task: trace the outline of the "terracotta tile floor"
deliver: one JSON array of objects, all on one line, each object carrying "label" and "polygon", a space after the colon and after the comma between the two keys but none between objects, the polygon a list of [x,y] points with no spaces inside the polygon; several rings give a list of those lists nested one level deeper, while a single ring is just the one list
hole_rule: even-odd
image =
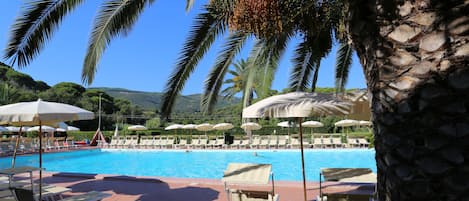
[{"label": "terracotta tile floor", "polygon": [[[115,179],[116,175],[96,175],[96,179],[91,179],[71,177],[52,176],[53,172],[45,172],[43,175],[43,182],[49,184],[71,188],[73,192],[65,193],[64,198],[68,195],[78,194],[89,191],[101,191],[113,194],[102,201],[132,201],[136,200],[145,201],[184,201],[188,200],[195,201],[226,201],[227,197],[225,192],[223,183],[219,180],[211,179],[192,179],[170,178],[142,177],[124,177],[124,179]],[[275,190],[280,196],[280,201],[302,201],[303,197],[302,182],[275,181]],[[371,193],[373,189],[373,185],[369,184],[352,184],[328,182],[324,184],[326,192],[341,192],[364,193]],[[308,201],[315,200],[319,192],[319,183],[315,182],[307,182],[307,191]],[[234,186],[232,187],[254,190],[270,189],[270,186],[259,187],[259,186]]]}]

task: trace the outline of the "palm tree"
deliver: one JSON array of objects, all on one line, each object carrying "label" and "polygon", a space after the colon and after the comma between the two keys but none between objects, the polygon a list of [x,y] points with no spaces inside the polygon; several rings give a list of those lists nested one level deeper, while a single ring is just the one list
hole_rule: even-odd
[{"label": "palm tree", "polygon": [[[276,70],[279,59],[292,37],[298,36],[302,39],[296,48],[290,86],[293,90],[303,90],[314,82],[321,58],[329,52],[334,41],[350,45],[356,52],[363,67],[372,106],[378,174],[378,200],[469,200],[468,189],[469,162],[467,148],[469,144],[469,76],[468,11],[469,3],[463,0],[441,1],[420,0],[386,1],[356,0],[335,1],[293,0],[278,1],[256,0],[211,0],[203,13],[199,14],[166,87],[162,114],[169,115],[174,102],[194,68],[216,38],[231,30],[206,82],[203,103],[209,111],[211,103],[215,102],[229,66],[248,38],[254,35],[257,39],[248,59],[249,71],[272,73]],[[21,66],[27,65],[37,54],[66,14],[75,8],[83,0],[41,0],[27,3],[26,10],[15,22],[5,56]],[[145,6],[151,4],[153,0],[137,0],[131,1],[107,0],[97,17],[84,63],[83,81],[91,83],[100,57],[105,48],[114,37],[128,32]],[[255,73],[249,73],[246,86],[253,84]],[[345,76],[347,67],[337,73]],[[270,85],[267,79],[263,84],[259,89]],[[188,0],[188,5],[192,5],[193,0]]]},{"label": "palm tree", "polygon": [[[233,77],[224,81],[224,84],[230,85],[220,92],[223,94],[225,98],[230,99],[231,99],[237,94],[244,91],[246,88],[245,86],[248,75],[247,66],[248,68],[248,63],[243,59],[241,59],[241,60],[234,64],[233,63],[234,70],[229,70],[228,73]],[[255,92],[256,94],[255,85],[254,85],[249,89],[249,93],[243,93],[243,95],[247,94],[248,98],[247,105],[243,104],[243,108],[251,104],[251,101],[254,97]],[[243,96],[243,100],[245,99]]]},{"label": "palm tree", "polygon": [[[181,58],[168,84],[165,100],[166,112],[170,111],[172,100],[183,85],[182,81],[190,75],[180,73],[192,71],[195,66],[192,62],[197,61],[211,44],[211,38],[223,33],[225,25],[233,31],[227,39],[226,51],[220,54],[217,64],[230,61],[245,39],[245,34],[254,35],[259,39],[248,61],[255,64],[249,69],[259,69],[271,65],[276,61],[273,57],[284,50],[286,41],[296,33],[302,34],[303,41],[297,47],[290,87],[294,90],[304,90],[311,79],[308,75],[313,75],[312,85],[316,79],[314,73],[319,67],[319,59],[328,53],[333,40],[333,32],[341,44],[336,70],[337,86],[343,89],[345,84],[352,51],[356,51],[363,66],[368,88],[371,95],[378,174],[378,200],[468,200],[468,162],[466,148],[469,144],[469,110],[465,108],[469,103],[469,71],[467,67],[469,60],[469,46],[468,42],[469,20],[466,15],[469,9],[469,3],[465,1],[374,1],[360,0],[338,1],[260,1],[241,0],[223,7],[224,1],[211,1],[211,6],[221,2],[222,6],[207,7],[207,17],[199,16],[183,50]],[[216,94],[217,81],[224,76],[225,66],[215,65],[217,74],[208,75],[215,81],[206,85],[210,92]],[[211,12],[226,11],[225,15]]]}]

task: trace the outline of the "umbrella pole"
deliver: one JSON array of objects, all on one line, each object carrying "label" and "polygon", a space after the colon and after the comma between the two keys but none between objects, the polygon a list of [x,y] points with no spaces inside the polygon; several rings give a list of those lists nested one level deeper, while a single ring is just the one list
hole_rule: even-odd
[{"label": "umbrella pole", "polygon": [[16,167],[15,166],[16,158],[17,154],[17,150],[19,146],[19,142],[22,132],[22,128],[24,127],[20,126],[19,135],[16,140],[14,152],[12,160],[12,168]]},{"label": "umbrella pole", "polygon": [[40,121],[39,123],[39,199],[37,200],[42,200],[42,126]]},{"label": "umbrella pole", "polygon": [[304,201],[307,201],[306,186],[306,178],[305,174],[304,159],[303,141],[302,127],[301,123],[302,119],[300,116],[298,119],[299,123],[299,127],[300,141],[301,154],[302,170],[303,181],[303,185]]}]

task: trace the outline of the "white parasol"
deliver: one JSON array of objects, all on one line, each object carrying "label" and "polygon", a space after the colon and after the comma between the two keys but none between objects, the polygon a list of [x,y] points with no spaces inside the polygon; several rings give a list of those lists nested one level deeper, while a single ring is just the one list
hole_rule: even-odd
[{"label": "white parasol", "polygon": [[204,123],[202,124],[197,125],[196,124],[195,129],[199,131],[204,131],[206,136],[206,132],[209,131],[213,130],[213,125],[208,123]]},{"label": "white parasol", "polygon": [[304,201],[307,201],[306,190],[306,180],[304,164],[303,138],[301,122],[302,118],[317,114],[315,115],[324,114],[348,114],[351,106],[350,103],[341,101],[337,99],[331,94],[322,94],[303,92],[293,92],[286,94],[271,96],[243,109],[243,118],[260,118],[269,117],[284,118],[297,117],[299,122],[300,144],[302,165],[303,185]]},{"label": "white parasol", "polygon": [[183,127],[183,125],[179,124],[173,124],[171,125],[166,127],[165,130],[173,130],[175,131],[175,135],[177,135],[177,134],[176,130],[178,129],[182,129]]},{"label": "white parasol", "polygon": [[346,120],[341,120],[333,124],[337,127],[348,127],[355,126],[359,125],[359,121],[350,119],[344,119]]},{"label": "white parasol", "polygon": [[10,131],[6,128],[2,126],[0,126],[0,133],[3,132],[7,132]]},{"label": "white parasol", "polygon": [[133,126],[129,126],[127,129],[131,131],[139,131],[148,130],[145,126],[141,125],[131,125]]},{"label": "white parasol", "polygon": [[183,125],[182,128],[183,129],[189,129],[190,131],[190,135],[192,135],[192,130],[195,129],[196,125],[194,124],[185,124],[187,125]]},{"label": "white parasol", "polygon": [[310,127],[311,129],[311,136],[313,133],[313,128],[323,127],[324,126],[323,123],[316,121],[307,121],[300,124],[304,127]]},{"label": "white parasol", "polygon": [[244,123],[240,126],[242,129],[251,131],[254,130],[258,130],[262,128],[262,126],[257,123],[251,122],[246,122],[248,123]]},{"label": "white parasol", "polygon": [[372,122],[368,121],[361,120],[360,122],[359,120],[359,125],[362,126],[372,126]]},{"label": "white parasol", "polygon": [[[94,118],[94,113],[75,106],[61,103],[43,101],[40,99],[33,102],[23,102],[1,106],[0,107],[0,124],[16,124],[21,126],[26,125],[39,125],[39,189],[42,189],[42,125],[53,125],[63,121],[86,120]],[[18,147],[19,139],[18,136],[12,163],[12,168],[14,168],[16,156],[16,148]],[[42,200],[42,190],[39,190],[39,200]]]},{"label": "white parasol", "polygon": [[215,130],[228,130],[234,128],[233,124],[229,123],[220,123],[213,126],[214,131]]},{"label": "white parasol", "polygon": [[40,130],[41,128],[42,130],[42,132],[52,133],[57,129],[55,128],[50,126],[46,126],[42,125],[44,126],[35,126],[28,129],[25,131],[32,132],[39,132]]}]

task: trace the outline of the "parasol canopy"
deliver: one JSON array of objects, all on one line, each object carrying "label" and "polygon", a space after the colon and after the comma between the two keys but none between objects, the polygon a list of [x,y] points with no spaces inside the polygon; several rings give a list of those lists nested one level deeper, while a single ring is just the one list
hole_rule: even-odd
[{"label": "parasol canopy", "polygon": [[306,180],[304,162],[303,139],[302,128],[301,121],[303,117],[307,117],[313,115],[336,114],[349,114],[351,103],[342,101],[337,99],[331,94],[321,94],[305,92],[292,92],[290,93],[282,94],[269,97],[255,103],[243,109],[242,114],[243,118],[262,118],[266,117],[285,118],[297,117],[299,125],[300,143],[302,168],[304,201],[307,201],[306,188]]},{"label": "parasol canopy", "polygon": [[228,130],[234,128],[233,124],[229,123],[220,123],[213,126],[214,131],[215,130]]},{"label": "parasol canopy", "polygon": [[240,127],[245,130],[258,130],[262,128],[262,126],[257,123],[251,122],[246,122],[248,123],[243,123]]},{"label": "parasol canopy", "polygon": [[304,127],[309,127],[313,128],[322,127],[324,126],[323,123],[316,121],[305,121],[307,122],[303,122],[302,125]]},{"label": "parasol canopy", "polygon": [[196,130],[201,131],[209,131],[213,130],[213,125],[208,123],[204,123],[202,124],[196,125],[195,128]]},{"label": "parasol canopy", "polygon": [[359,125],[359,121],[350,119],[344,119],[346,120],[341,120],[333,124],[337,127],[348,127],[355,126]]}]

